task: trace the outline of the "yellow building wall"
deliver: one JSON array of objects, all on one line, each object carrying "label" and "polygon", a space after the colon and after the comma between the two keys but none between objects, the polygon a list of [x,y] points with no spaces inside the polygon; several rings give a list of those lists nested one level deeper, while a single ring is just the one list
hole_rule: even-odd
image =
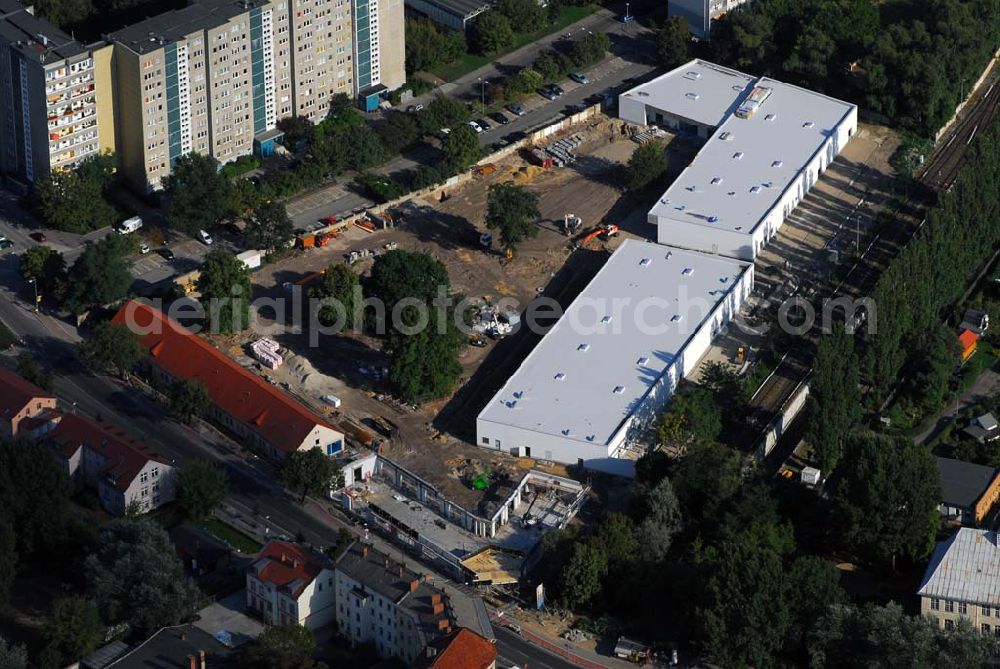
[{"label": "yellow building wall", "polygon": [[112,67],[113,45],[108,44],[93,50],[93,55],[95,70],[95,90],[99,135],[99,149],[102,153],[107,152],[116,152],[116,144],[115,93],[115,83],[113,77]]}]

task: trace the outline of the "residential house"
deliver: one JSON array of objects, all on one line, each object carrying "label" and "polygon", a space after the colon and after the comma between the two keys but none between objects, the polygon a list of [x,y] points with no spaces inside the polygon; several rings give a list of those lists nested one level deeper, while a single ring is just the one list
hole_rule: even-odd
[{"label": "residential house", "polygon": [[963,431],[963,434],[974,439],[982,444],[990,442],[1000,438],[1000,426],[994,416],[990,413],[986,413],[973,419]]},{"label": "residential house", "polygon": [[969,359],[976,351],[978,344],[979,335],[970,330],[966,329],[960,332],[958,336],[958,341],[961,348],[961,356],[963,363]]},{"label": "residential house", "polygon": [[0,368],[0,440],[9,440],[21,433],[22,421],[36,417],[43,413],[56,408],[56,399],[52,394],[45,391],[8,370]]},{"label": "residential house", "polygon": [[971,309],[965,311],[959,330],[969,330],[977,335],[981,336],[989,329],[989,315],[985,310]]},{"label": "residential house", "polygon": [[314,630],[329,624],[335,619],[335,591],[333,565],[325,556],[295,543],[273,540],[266,545],[255,562],[248,568],[246,591],[248,610],[260,616],[267,625],[300,624]]},{"label": "residential house", "polygon": [[958,621],[964,618],[984,634],[1000,635],[1000,548],[997,532],[961,527],[954,535],[936,546],[918,591],[921,614],[935,619],[943,629],[953,630]]},{"label": "residential house", "polygon": [[987,516],[1000,495],[1000,469],[952,459],[936,457],[942,494],[942,501],[938,509],[944,517],[958,520],[965,525],[979,525]]},{"label": "residential house", "polygon": [[430,642],[426,647],[422,656],[414,665],[419,669],[495,669],[497,665],[497,652],[495,644],[478,634],[466,628],[459,628]]},{"label": "residential house", "polygon": [[78,478],[96,491],[103,507],[112,515],[124,515],[130,504],[136,504],[143,514],[175,500],[176,478],[175,468],[150,447],[138,441],[119,427],[107,422],[100,422],[82,415],[53,413],[45,416],[50,426],[45,431],[44,442],[52,445],[55,454],[69,476]]},{"label": "residential house", "polygon": [[165,386],[176,380],[194,379],[203,384],[213,404],[206,415],[238,440],[269,458],[278,461],[293,452],[319,448],[331,456],[343,451],[344,434],[259,376],[244,368],[204,339],[197,336],[153,307],[143,302],[133,300],[126,303],[113,318],[115,324],[125,325],[137,334],[142,345],[149,353],[148,361],[154,381]]},{"label": "residential house", "polygon": [[407,568],[405,564],[393,562],[388,556],[374,549],[370,544],[359,541],[352,544],[336,563],[336,619],[339,632],[354,646],[371,642],[382,658],[398,658],[408,665],[415,663],[427,645],[452,631],[448,599],[441,590],[426,582],[421,575]]},{"label": "residential house", "polygon": [[234,651],[212,635],[190,624],[162,628],[145,640],[124,648],[122,642],[115,641],[79,662],[81,669],[218,669],[228,666],[227,659]]}]

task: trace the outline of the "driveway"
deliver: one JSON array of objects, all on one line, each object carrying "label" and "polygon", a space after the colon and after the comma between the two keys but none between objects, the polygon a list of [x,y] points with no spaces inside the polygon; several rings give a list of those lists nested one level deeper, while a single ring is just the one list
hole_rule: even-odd
[{"label": "driveway", "polygon": [[1000,373],[989,368],[979,375],[968,390],[963,393],[952,405],[940,413],[934,423],[915,438],[916,443],[924,444],[933,439],[948,422],[964,409],[1000,392]]}]

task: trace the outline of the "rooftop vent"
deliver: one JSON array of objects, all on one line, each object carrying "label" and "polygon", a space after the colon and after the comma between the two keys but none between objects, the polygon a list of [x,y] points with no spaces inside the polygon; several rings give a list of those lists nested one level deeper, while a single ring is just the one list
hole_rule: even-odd
[{"label": "rooftop vent", "polygon": [[682,320],[682,316],[680,314],[676,314],[671,317],[671,322],[675,322],[676,323],[681,321]]},{"label": "rooftop vent", "polygon": [[713,215],[714,216],[710,216],[707,218],[708,222],[712,223],[716,223],[718,221],[718,217]]},{"label": "rooftop vent", "polygon": [[776,114],[772,113],[770,113],[765,116],[765,121],[774,121],[776,117]]},{"label": "rooftop vent", "polygon": [[566,428],[568,429],[564,429],[561,431],[564,436],[568,436],[570,433],[570,429]]},{"label": "rooftop vent", "polygon": [[774,160],[771,165],[773,167],[777,168],[782,166],[783,165],[783,161],[779,159],[780,160]]},{"label": "rooftop vent", "polygon": [[591,344],[587,343],[582,343],[578,345],[577,350],[580,351],[585,351],[589,350]]},{"label": "rooftop vent", "polygon": [[668,260],[670,259],[672,255],[672,251],[668,251],[665,256],[665,259]]},{"label": "rooftop vent", "polygon": [[733,154],[733,159],[737,160],[741,160],[743,158],[744,154],[742,151],[738,151]]},{"label": "rooftop vent", "polygon": [[686,95],[687,98],[693,100],[698,100],[700,96],[699,95],[698,93],[692,92],[688,92]]},{"label": "rooftop vent", "polygon": [[724,180],[720,177],[716,176],[711,179],[711,184],[716,185],[720,184]]},{"label": "rooftop vent", "polygon": [[610,323],[612,320],[612,316],[608,315],[604,315],[606,316],[602,317],[601,322],[605,324]]},{"label": "rooftop vent", "polygon": [[719,136],[720,140],[727,141],[732,139],[732,134],[728,131],[723,131]]},{"label": "rooftop vent", "polygon": [[620,385],[616,385],[613,391],[616,394],[623,394],[625,389],[625,386]]},{"label": "rooftop vent", "polygon": [[565,380],[566,376],[566,374],[562,372],[558,372],[557,374],[556,372],[554,379],[560,381]]},{"label": "rooftop vent", "polygon": [[637,364],[640,365],[644,365],[648,363],[649,359],[647,356],[640,356],[637,360]]},{"label": "rooftop vent", "polygon": [[688,71],[685,76],[691,79],[697,80],[701,78],[701,73],[696,71]]},{"label": "rooftop vent", "polygon": [[696,191],[696,187],[693,185],[691,185],[686,187],[686,190],[690,192],[694,192]]},{"label": "rooftop vent", "polygon": [[661,198],[660,203],[665,205],[670,203],[670,202],[669,198]]},{"label": "rooftop vent", "polygon": [[802,127],[805,128],[810,128],[814,127],[814,122],[812,121],[808,121],[804,122]]},{"label": "rooftop vent", "polygon": [[720,282],[723,283],[728,283],[730,279],[730,277],[728,276],[724,276],[720,277]]},{"label": "rooftop vent", "polygon": [[755,194],[760,192],[761,188],[761,187],[757,185],[750,187],[750,193],[751,193]]},{"label": "rooftop vent", "polygon": [[694,269],[690,267],[687,267],[682,270],[682,274],[686,276],[689,276],[693,274]]},{"label": "rooftop vent", "polygon": [[649,266],[651,262],[651,258],[642,258],[639,264],[644,267]]},{"label": "rooftop vent", "polygon": [[734,230],[738,231],[742,230],[742,226],[735,226]]}]

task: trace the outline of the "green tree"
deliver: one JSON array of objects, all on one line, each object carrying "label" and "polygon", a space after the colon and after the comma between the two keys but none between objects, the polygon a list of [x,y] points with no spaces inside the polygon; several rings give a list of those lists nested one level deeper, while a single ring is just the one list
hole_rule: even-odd
[{"label": "green tree", "polygon": [[432,132],[445,127],[454,127],[468,120],[469,114],[467,106],[452,98],[438,94],[428,105],[421,116],[423,130]]},{"label": "green tree", "polygon": [[283,144],[294,151],[301,142],[311,143],[314,135],[315,126],[309,118],[305,116],[288,116],[277,120],[276,127],[284,133]]},{"label": "green tree", "polygon": [[542,74],[529,67],[524,67],[514,75],[506,79],[506,87],[508,94],[514,97],[530,93],[540,87],[544,83]]},{"label": "green tree", "polygon": [[655,40],[658,64],[662,67],[671,70],[687,62],[690,58],[689,49],[691,41],[690,29],[685,19],[678,16],[674,16],[667,19],[656,31]]},{"label": "green tree", "polygon": [[628,165],[628,189],[633,190],[639,190],[660,178],[666,173],[666,166],[665,151],[663,145],[655,141],[651,141],[637,147],[630,158]]},{"label": "green tree", "polygon": [[317,301],[315,308],[317,312],[315,318],[323,327],[332,327],[343,317],[343,327],[351,328],[355,325],[361,305],[361,290],[359,276],[347,264],[339,263],[328,266],[321,280],[309,288],[309,297],[314,300],[332,302],[324,304]]},{"label": "green tree", "polygon": [[[6,606],[10,597],[10,590],[17,572],[18,566],[17,543],[14,530],[6,518],[0,516],[0,606]],[[0,669],[4,666],[0,662]],[[2,645],[2,639],[0,639],[0,645]]]},{"label": "green tree", "polygon": [[834,327],[831,333],[821,337],[817,349],[813,376],[810,386],[807,439],[814,449],[821,469],[826,474],[831,473],[839,462],[844,442],[861,418],[861,399],[858,361],[855,354],[853,336],[845,332],[844,327]]},{"label": "green tree", "polygon": [[257,637],[257,643],[263,648],[286,654],[308,657],[316,650],[317,646],[313,633],[309,628],[295,624],[268,627]]},{"label": "green tree", "polygon": [[511,182],[490,185],[487,201],[485,224],[490,229],[498,230],[503,244],[506,248],[513,249],[523,240],[537,236],[538,232],[536,222],[541,216],[538,206],[538,196],[522,187]]},{"label": "green tree", "polygon": [[448,163],[454,172],[461,172],[476,162],[481,154],[478,135],[470,126],[464,124],[452,130],[443,143],[442,148]]},{"label": "green tree", "polygon": [[137,338],[126,326],[103,322],[94,329],[92,338],[80,344],[80,350],[83,358],[97,370],[113,369],[120,377],[127,378],[136,364],[145,358],[147,353]]},{"label": "green tree", "polygon": [[203,302],[208,302],[212,331],[227,334],[243,331],[250,325],[251,315],[250,299],[252,294],[251,273],[245,264],[228,251],[218,248],[209,252],[205,258],[196,286]]},{"label": "green tree", "polygon": [[582,68],[590,66],[599,62],[604,58],[605,54],[610,48],[610,40],[606,34],[602,33],[593,33],[589,32],[585,37],[573,43],[569,53],[569,57],[576,67]]},{"label": "green tree", "polygon": [[662,443],[673,444],[688,444],[700,441],[704,442],[717,440],[722,429],[722,410],[711,391],[707,388],[690,386],[674,394],[658,428],[658,437]]},{"label": "green tree", "polygon": [[135,335],[124,325],[113,325],[107,321],[98,325],[94,330],[93,337],[80,344],[80,351],[84,359],[96,369],[102,370],[110,368],[123,378],[127,378],[132,373],[132,369],[146,356],[146,351]]},{"label": "green tree", "polygon": [[184,422],[190,424],[194,418],[202,416],[212,404],[211,399],[206,388],[202,382],[194,378],[190,379],[178,379],[172,382],[167,389],[167,397],[171,411]]},{"label": "green tree", "polygon": [[19,355],[16,360],[16,370],[17,374],[26,380],[47,391],[52,393],[53,385],[53,378],[51,373],[44,370],[40,367],[31,353],[26,352]]},{"label": "green tree", "polygon": [[112,304],[121,300],[126,296],[132,281],[128,259],[130,251],[130,241],[126,236],[113,234],[95,243],[86,245],[82,253],[68,272],[69,286],[66,299],[67,307],[73,312],[78,314],[94,307]]},{"label": "green tree", "polygon": [[28,663],[28,656],[26,648],[22,645],[16,645],[11,642],[7,642],[4,638],[0,637],[0,669],[27,669]]},{"label": "green tree", "polygon": [[842,527],[844,538],[871,560],[890,564],[895,568],[896,557],[901,555],[912,560],[921,560],[933,547],[940,520],[937,508],[941,499],[938,471],[935,460],[929,449],[906,438],[895,439],[873,433],[859,433],[849,436],[832,491],[835,521]]},{"label": "green tree", "polygon": [[674,536],[681,530],[682,522],[679,504],[672,485],[668,478],[664,478],[648,493],[645,503],[647,511],[639,527],[639,533],[642,538],[644,555],[649,561],[658,562],[666,557]]},{"label": "green tree", "polygon": [[169,201],[169,210],[168,221],[171,226],[190,235],[196,234],[200,230],[209,231],[227,215],[232,199],[232,182],[221,173],[219,164],[214,157],[194,152],[176,158],[170,174],[165,180],[165,187]]},{"label": "green tree", "polygon": [[46,246],[35,246],[24,251],[20,256],[20,271],[26,281],[36,281],[39,300],[48,299],[50,303],[59,304],[65,299],[68,287],[65,260],[62,254]]},{"label": "green tree", "polygon": [[192,613],[200,597],[199,591],[184,574],[181,563],[167,534],[160,526],[148,520],[117,519],[100,529],[97,550],[86,558],[84,568],[89,593],[93,598],[103,619],[110,623],[127,622],[138,630],[151,631],[163,626],[176,624]]},{"label": "green tree", "polygon": [[535,0],[498,0],[494,6],[495,10],[507,18],[512,26],[517,26],[518,32],[532,32],[541,28],[545,23],[547,18],[544,8]]},{"label": "green tree", "polygon": [[[457,356],[464,344],[463,336],[448,313],[433,308],[427,326],[412,334],[404,334],[395,329],[390,332],[386,347],[390,359],[389,376],[396,394],[408,403],[420,403],[446,396],[454,390],[463,371]],[[436,316],[440,313],[445,314],[441,319]]]},{"label": "green tree", "polygon": [[67,476],[51,455],[48,448],[34,442],[18,441],[13,443],[0,442],[0,512],[10,529],[14,531],[17,544],[16,550],[19,561],[45,554],[46,548],[52,548],[71,519],[69,502],[72,492],[72,486]]},{"label": "green tree", "polygon": [[641,542],[640,531],[628,516],[615,512],[610,512],[605,515],[596,533],[596,543],[603,548],[607,555],[610,565],[626,565],[634,561],[636,556],[644,547]]},{"label": "green tree", "polygon": [[391,311],[402,298],[414,298],[425,303],[429,303],[442,293],[446,294],[451,285],[445,266],[439,261],[427,254],[419,252],[402,250],[393,250],[379,256],[375,259],[368,284],[369,293],[383,301],[387,312]]},{"label": "green tree", "polygon": [[835,565],[826,559],[812,555],[804,555],[795,559],[787,569],[788,586],[785,591],[792,614],[792,623],[790,627],[790,635],[797,641],[801,642],[817,619],[825,613],[829,606],[843,603],[848,599],[840,584],[840,575]]},{"label": "green tree", "polygon": [[607,574],[608,564],[607,555],[599,548],[584,542],[574,544],[571,556],[561,575],[560,584],[561,601],[566,608],[573,610],[585,605],[600,591],[603,577]]},{"label": "green tree", "polygon": [[114,179],[115,160],[113,154],[101,154],[87,159],[73,170],[57,170],[35,182],[32,195],[34,207],[47,226],[60,230],[82,234],[94,229],[112,225],[118,216],[115,210],[104,196]]},{"label": "green tree", "polygon": [[707,520],[718,520],[723,509],[728,508],[729,502],[739,491],[742,484],[743,459],[739,452],[715,442],[698,441],[690,446],[673,473],[672,479],[685,521],[697,525]]},{"label": "green tree", "polygon": [[177,501],[188,519],[199,520],[210,517],[228,495],[228,477],[225,470],[213,463],[203,459],[196,459],[185,465],[181,470],[178,481]]},{"label": "green tree", "polygon": [[246,221],[245,235],[247,242],[251,247],[264,250],[270,255],[289,247],[295,236],[293,226],[283,203],[274,201],[266,201],[258,206]]},{"label": "green tree", "polygon": [[944,404],[950,380],[952,375],[961,362],[961,348],[953,331],[942,323],[938,323],[936,327],[920,332],[915,338],[911,361],[908,366],[911,379],[910,392],[915,396],[920,407],[929,414],[935,412]]},{"label": "green tree", "polygon": [[431,69],[454,61],[466,51],[464,33],[457,31],[442,29],[428,19],[407,18],[405,24],[405,63],[408,74]]},{"label": "green tree", "polygon": [[784,71],[799,74],[804,83],[827,80],[829,76],[829,68],[837,52],[837,45],[827,31],[818,26],[809,25],[798,36],[791,54],[784,64]]},{"label": "green tree", "polygon": [[553,82],[561,78],[565,73],[556,54],[547,51],[540,54],[536,59],[532,65],[532,69],[540,74],[544,82]]},{"label": "green tree", "polygon": [[304,503],[307,495],[322,496],[327,494],[330,489],[338,485],[340,472],[335,461],[330,458],[319,448],[312,448],[305,451],[297,451],[287,456],[281,468],[280,474],[283,484],[299,496],[299,502]]},{"label": "green tree", "polygon": [[377,133],[367,124],[353,125],[348,129],[343,130],[340,134],[340,141],[345,143],[347,164],[352,170],[363,171],[384,163],[388,156]]},{"label": "green tree", "polygon": [[931,617],[907,615],[899,604],[892,602],[885,606],[870,604],[860,607],[833,603],[811,628],[808,647],[812,669],[881,667],[990,667],[998,649],[995,637],[981,634],[963,617],[952,631],[941,630],[937,620]]},{"label": "green tree", "polygon": [[59,667],[76,661],[94,652],[103,643],[105,630],[100,620],[95,606],[82,597],[69,597],[55,601],[50,618],[45,627],[46,653],[50,656],[59,658]]},{"label": "green tree", "polygon": [[514,31],[508,18],[496,10],[492,9],[482,14],[473,25],[472,34],[472,45],[475,52],[481,55],[492,55],[500,53],[510,47],[514,40]]}]

